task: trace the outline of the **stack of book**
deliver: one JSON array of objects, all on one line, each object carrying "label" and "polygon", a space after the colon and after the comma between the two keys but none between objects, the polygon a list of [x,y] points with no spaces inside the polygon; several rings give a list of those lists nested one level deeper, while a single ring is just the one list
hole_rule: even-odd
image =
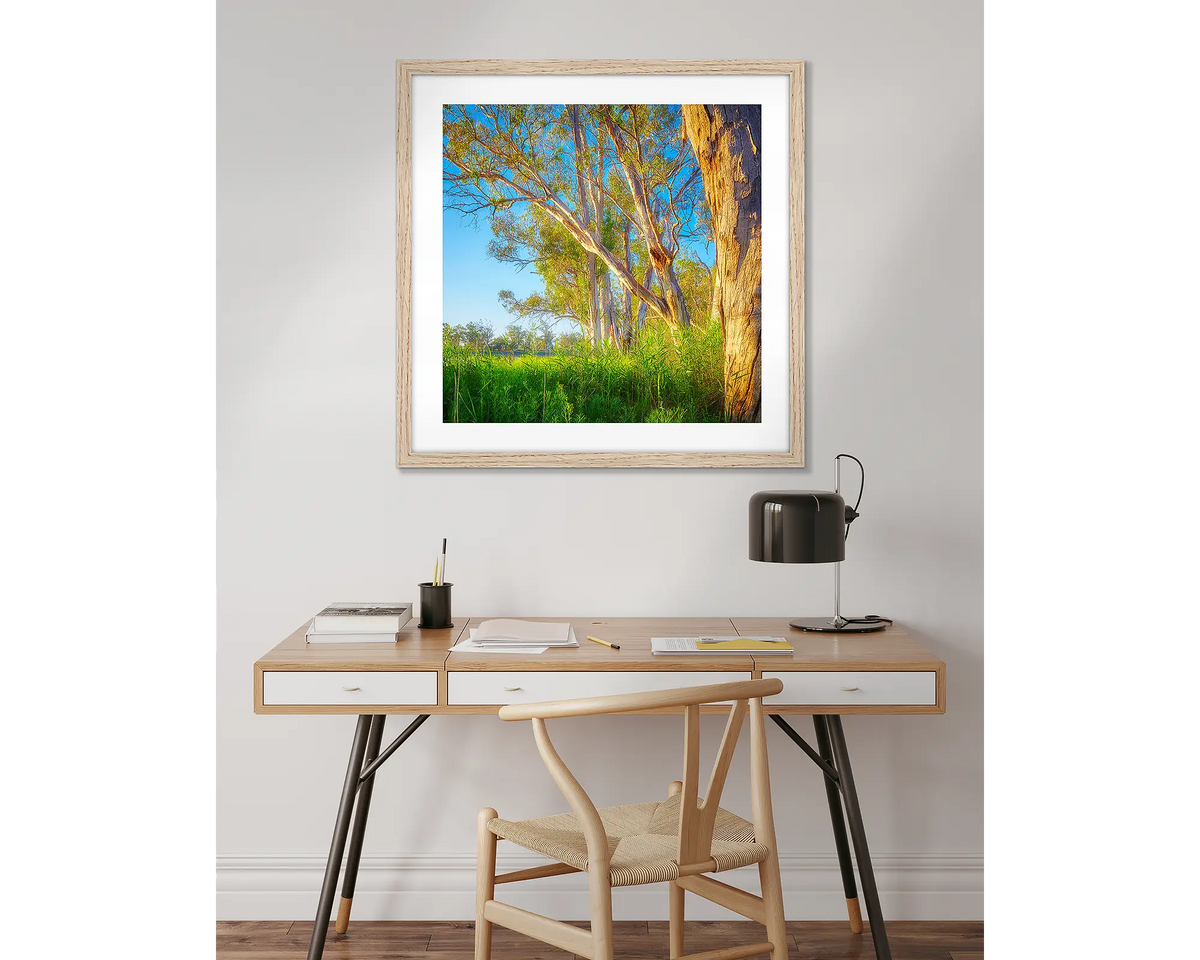
[{"label": "stack of book", "polygon": [[340,643],[395,642],[399,639],[398,632],[411,620],[412,603],[336,603],[325,608],[313,620],[306,633],[306,643]]}]

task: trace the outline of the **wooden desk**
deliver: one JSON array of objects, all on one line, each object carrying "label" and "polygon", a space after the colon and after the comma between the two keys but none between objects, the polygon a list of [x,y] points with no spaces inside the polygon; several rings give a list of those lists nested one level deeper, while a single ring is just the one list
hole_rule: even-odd
[{"label": "wooden desk", "polygon": [[[785,690],[763,705],[785,734],[822,769],[852,929],[862,932],[850,845],[854,850],[878,959],[891,959],[840,715],[847,714],[944,714],[946,699],[945,666],[899,624],[877,633],[844,635],[801,632],[789,626],[787,617],[621,618],[569,618],[580,641],[579,648],[553,649],[541,655],[450,653],[450,648],[486,618],[459,618],[451,629],[423,630],[411,623],[392,644],[306,644],[302,626],[254,664],[254,711],[261,714],[351,714],[359,716],[318,909],[308,960],[319,960],[347,839],[350,843],[336,930],[343,933],[348,922],[375,772],[431,714],[495,714],[503,704],[622,693],[764,676],[782,678]],[[651,636],[738,635],[788,636],[796,650],[795,656],[652,656]],[[388,747],[380,751],[385,720],[390,713],[416,717]],[[784,718],[789,715],[812,715],[817,746],[809,745]],[[583,639],[588,633],[620,644],[619,651]]]},{"label": "wooden desk", "polygon": [[[834,635],[802,632],[789,627],[787,618],[728,618],[569,618],[580,641],[579,648],[551,649],[539,656],[448,652],[450,648],[485,618],[463,618],[450,630],[423,630],[410,623],[396,644],[305,644],[303,626],[255,663],[255,712],[266,714],[491,714],[505,703],[610,694],[728,680],[734,675],[783,677],[785,692],[765,705],[770,714],[936,714],[945,712],[945,666],[898,624],[875,634]],[[795,656],[652,656],[651,636],[689,636],[742,634],[788,636],[796,650]],[[620,644],[619,651],[582,639],[589,633]]]}]

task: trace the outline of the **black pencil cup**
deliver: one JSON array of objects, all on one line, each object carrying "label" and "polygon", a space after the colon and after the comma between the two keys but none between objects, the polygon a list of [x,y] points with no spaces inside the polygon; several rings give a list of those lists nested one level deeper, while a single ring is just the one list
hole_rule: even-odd
[{"label": "black pencil cup", "polygon": [[453,626],[451,615],[451,591],[452,583],[437,585],[428,582],[419,584],[420,596],[420,611],[419,628],[447,628]]}]

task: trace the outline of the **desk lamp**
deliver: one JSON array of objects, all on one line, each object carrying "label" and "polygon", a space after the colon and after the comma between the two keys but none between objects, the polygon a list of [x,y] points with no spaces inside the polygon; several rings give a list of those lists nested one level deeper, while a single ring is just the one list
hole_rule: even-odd
[{"label": "desk lamp", "polygon": [[834,588],[835,612],[832,618],[798,618],[790,621],[791,626],[807,631],[846,633],[863,633],[883,630],[890,620],[872,615],[858,618],[844,618],[840,610],[840,570],[850,525],[859,515],[857,509],[862,497],[862,482],[855,507],[848,507],[840,494],[841,478],[841,458],[853,459],[863,472],[861,461],[851,455],[839,454],[835,459],[835,491],[765,491],[752,495],[749,506],[749,560],[781,563],[834,563]]}]

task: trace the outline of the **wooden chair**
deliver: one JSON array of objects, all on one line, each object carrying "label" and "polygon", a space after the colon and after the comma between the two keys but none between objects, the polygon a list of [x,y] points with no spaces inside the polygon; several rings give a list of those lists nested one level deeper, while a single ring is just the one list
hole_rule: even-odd
[{"label": "wooden chair", "polygon": [[[669,885],[670,949],[671,960],[736,960],[770,952],[774,960],[787,960],[788,950],[771,802],[762,697],[780,693],[783,684],[777,679],[763,679],[651,692],[501,707],[499,714],[503,720],[531,720],[538,751],[573,812],[533,820],[506,821],[489,807],[479,812],[475,960],[490,960],[493,923],[501,925],[591,960],[613,960],[611,887],[666,881]],[[666,800],[597,809],[555,750],[547,733],[545,719],[612,714],[684,707],[684,780],[671,783]],[[497,884],[586,871],[590,895],[590,931],[493,900]],[[684,891],[690,891],[766,926],[767,941],[684,956]],[[750,716],[752,824],[721,808],[718,803],[746,713]],[[699,795],[700,705],[734,701],[703,799]],[[495,876],[498,837],[554,859],[557,863]],[[711,878],[706,874],[757,863],[763,896],[757,896]]]}]

